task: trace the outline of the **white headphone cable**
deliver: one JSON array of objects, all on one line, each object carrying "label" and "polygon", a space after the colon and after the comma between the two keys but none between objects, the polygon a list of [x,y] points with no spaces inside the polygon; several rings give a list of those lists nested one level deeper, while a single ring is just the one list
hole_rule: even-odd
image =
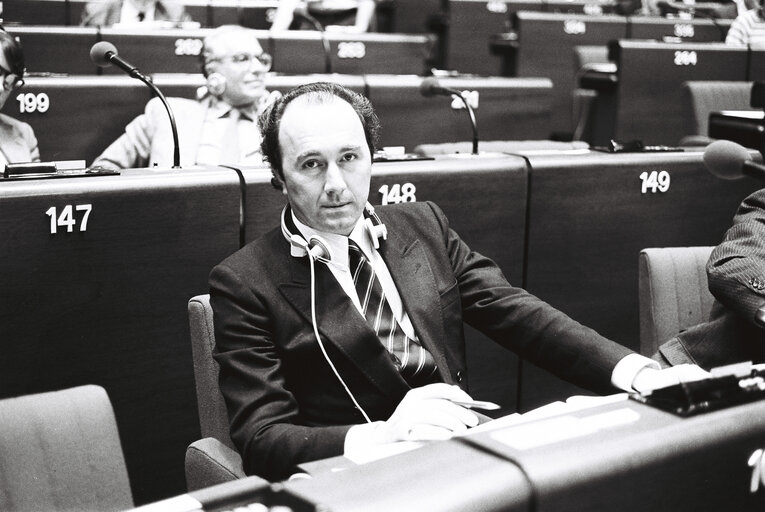
[{"label": "white headphone cable", "polygon": [[337,378],[352,401],[356,408],[360,411],[367,423],[372,422],[367,414],[357,401],[329,357],[319,334],[316,319],[315,300],[316,296],[315,291],[315,259],[309,250],[308,254],[310,269],[311,301],[311,313],[312,325],[314,332],[316,338],[323,355]]}]

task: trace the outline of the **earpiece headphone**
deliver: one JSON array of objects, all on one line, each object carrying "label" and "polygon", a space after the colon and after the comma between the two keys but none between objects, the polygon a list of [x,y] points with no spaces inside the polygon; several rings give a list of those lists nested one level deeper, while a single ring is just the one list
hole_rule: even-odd
[{"label": "earpiece headphone", "polygon": [[214,96],[218,96],[222,95],[226,88],[226,78],[222,74],[217,72],[214,72],[206,76],[206,85],[208,92]]},{"label": "earpiece headphone", "polygon": [[[290,244],[290,254],[294,257],[303,257],[308,255],[315,260],[329,262],[330,254],[326,242],[316,235],[310,237],[307,241],[298,233],[293,233],[290,229],[291,221],[286,217],[290,206],[285,206],[281,214],[281,225],[282,233],[285,238]],[[370,242],[376,250],[380,248],[380,239],[387,240],[387,228],[376,213],[373,206],[367,201],[364,212],[366,217],[364,221],[365,227],[365,232],[369,238]]]},{"label": "earpiece headphone", "polygon": [[[308,255],[311,275],[311,317],[314,334],[324,358],[327,362],[346,393],[368,423],[372,423],[370,417],[361,406],[339,373],[329,356],[319,334],[316,318],[315,305],[316,294],[315,289],[315,272],[314,265],[316,260],[329,264],[336,264],[330,260],[330,254],[326,244],[319,236],[313,235],[307,240],[297,233],[290,231],[288,224],[292,226],[292,221],[288,216],[289,204],[281,212],[281,227],[283,236],[290,244],[290,254],[294,257],[304,257]],[[373,206],[367,202],[364,211],[366,217],[364,221],[366,233],[375,249],[380,248],[380,239],[387,240],[387,228],[374,210]]]}]

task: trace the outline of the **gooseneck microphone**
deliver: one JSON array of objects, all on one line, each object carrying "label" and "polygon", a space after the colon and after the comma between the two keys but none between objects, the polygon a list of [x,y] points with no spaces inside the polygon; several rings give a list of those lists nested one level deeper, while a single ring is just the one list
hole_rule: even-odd
[{"label": "gooseneck microphone", "polygon": [[734,142],[726,140],[717,140],[706,147],[703,156],[703,161],[710,173],[720,178],[728,180],[738,179],[747,176],[755,178],[759,180],[765,180],[765,165],[759,164],[753,161],[749,150]]},{"label": "gooseneck microphone", "polygon": [[152,91],[162,102],[168,114],[171,126],[174,145],[173,169],[180,169],[180,150],[176,122],[172,111],[166,99],[162,93],[152,81],[138,70],[138,68],[119,57],[116,47],[112,43],[105,41],[100,41],[93,45],[90,51],[90,57],[93,62],[100,67],[107,67],[113,64],[124,71],[131,77],[140,80],[149,87]]},{"label": "gooseneck microphone", "polygon": [[436,77],[428,77],[423,79],[420,85],[420,92],[425,97],[431,97],[437,95],[442,95],[451,97],[456,96],[460,99],[465,106],[469,116],[473,135],[472,146],[472,154],[478,155],[478,135],[476,119],[472,107],[461,91],[454,89],[441,86]]}]

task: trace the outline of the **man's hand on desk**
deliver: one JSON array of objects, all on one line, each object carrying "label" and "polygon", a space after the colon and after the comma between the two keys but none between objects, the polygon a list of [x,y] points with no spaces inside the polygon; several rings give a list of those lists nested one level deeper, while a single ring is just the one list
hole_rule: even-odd
[{"label": "man's hand on desk", "polygon": [[645,367],[638,372],[633,381],[632,385],[635,390],[642,393],[680,383],[705,379],[711,376],[708,372],[695,365],[687,364],[683,364],[660,370],[649,367]]},{"label": "man's hand on desk", "polygon": [[410,390],[387,421],[380,421],[367,424],[357,425],[351,428],[346,436],[345,445],[345,453],[366,447],[404,441],[421,441],[450,439],[454,434],[463,432],[479,423],[479,417],[470,410],[454,403],[454,401],[468,402],[472,400],[470,396],[456,386],[441,383],[437,383]]}]

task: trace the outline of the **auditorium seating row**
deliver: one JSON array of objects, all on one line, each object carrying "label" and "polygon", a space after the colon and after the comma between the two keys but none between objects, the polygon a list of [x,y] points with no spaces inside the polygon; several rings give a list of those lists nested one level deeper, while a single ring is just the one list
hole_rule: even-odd
[{"label": "auditorium seating row", "polygon": [[[192,19],[203,27],[215,27],[226,24],[237,24],[256,29],[269,29],[279,0],[180,0]],[[423,33],[432,31],[433,24],[443,12],[444,4],[443,0],[377,0],[377,32]],[[85,4],[94,0],[4,0],[4,21],[14,24],[74,26],[79,25]]]},{"label": "auditorium seating row", "polygon": [[[273,71],[291,74],[334,72],[349,74],[380,73],[425,75],[445,50],[449,56],[448,67],[463,73],[493,76],[541,77],[552,80],[551,132],[557,138],[572,138],[579,120],[579,111],[572,98],[582,66],[575,57],[576,47],[597,45],[603,47],[602,60],[607,61],[605,46],[611,41],[670,37],[682,41],[718,41],[729,25],[730,20],[676,19],[519,11],[514,13],[513,32],[497,26],[493,32],[471,24],[461,29],[461,22],[451,26],[446,50],[439,46],[433,34],[360,34],[352,37],[334,33],[326,34],[330,50],[327,56],[319,33],[311,31],[295,31],[278,34],[260,31],[262,47],[274,56]],[[141,31],[108,28],[54,27],[21,27],[10,27],[24,43],[28,70],[32,73],[117,74],[122,72],[114,67],[98,68],[88,57],[91,46],[98,40],[108,40],[116,45],[121,55],[145,73],[190,73],[198,71],[202,39],[210,29]],[[639,68],[632,73],[646,77]]]},{"label": "auditorium seating row", "polygon": [[[30,77],[23,88],[15,92],[3,108],[2,112],[29,123],[35,131],[43,160],[60,160],[83,159],[89,164],[114,140],[122,134],[127,123],[142,112],[152,92],[141,82],[124,75],[109,76]],[[266,83],[268,89],[284,92],[295,86],[309,81],[326,80],[335,82],[367,95],[373,102],[383,127],[381,138],[382,146],[407,146],[409,150],[416,144],[448,142],[470,139],[472,133],[468,116],[461,102],[445,96],[423,98],[419,89],[423,79],[414,75],[304,75],[292,76],[269,74]],[[545,139],[550,132],[551,84],[548,79],[486,77],[447,77],[440,81],[441,85],[468,92],[477,120],[479,135],[486,140],[525,139]],[[166,96],[194,98],[198,88],[204,84],[204,78],[198,73],[193,75],[180,74],[158,75],[153,80]]]},{"label": "auditorium seating row", "polygon": [[[268,29],[273,16],[273,12],[278,5],[278,0],[184,0],[180,2],[194,21],[205,27],[213,27],[225,24],[239,24],[253,28]],[[76,26],[80,23],[86,3],[98,3],[99,0],[42,0],[4,0],[3,18],[6,23],[33,25]]]},{"label": "auditorium seating row", "polygon": [[596,89],[597,93],[590,115],[590,126],[584,139],[596,145],[605,144],[611,139],[626,141],[641,140],[646,144],[677,145],[686,135],[700,135],[687,132],[694,123],[683,90],[685,83],[695,81],[755,81],[765,79],[765,69],[762,64],[764,52],[757,49],[729,46],[722,43],[690,43],[620,40],[610,46],[610,57],[615,65],[614,69],[589,71],[581,74],[580,87]]},{"label": "auditorium seating row", "polygon": [[[0,239],[5,241],[0,268],[0,324],[3,328],[0,368],[0,397],[12,396],[93,383],[105,387],[113,401],[136,503],[143,503],[184,492],[183,459],[186,446],[200,436],[186,310],[188,298],[206,292],[209,269],[238,247],[277,226],[284,195],[272,189],[267,169],[196,168],[179,171],[126,170],[117,176],[0,180]],[[614,340],[637,350],[639,343],[638,300],[638,252],[645,247],[717,244],[741,200],[759,185],[750,180],[720,182],[704,169],[701,152],[609,153],[579,150],[558,152],[530,151],[514,155],[446,156],[435,159],[376,162],[369,199],[373,204],[433,200],[443,208],[452,225],[472,248],[496,260],[508,279]],[[487,341],[474,329],[468,329],[468,380],[473,396],[501,403],[505,412],[527,409],[580,392]]]},{"label": "auditorium seating row", "polygon": [[[116,46],[121,57],[135,65],[144,73],[190,73],[199,71],[203,38],[213,29],[138,29],[40,26],[8,26],[7,30],[21,39],[24,49],[27,72],[82,74],[122,73],[116,68],[99,68],[89,57],[90,48],[98,41],[109,41]],[[396,34],[368,33],[352,35],[331,32],[324,34],[331,50],[326,54],[321,33],[314,31],[287,31],[272,33],[266,30],[257,30],[256,34],[264,50],[273,56],[272,71],[293,74],[331,72],[354,74],[386,72],[396,74],[422,74],[431,66],[435,37],[429,34]]]},{"label": "auditorium seating row", "polygon": [[[462,72],[489,75],[529,77],[534,76],[551,78],[553,85],[553,130],[565,136],[573,133],[577,119],[571,94],[576,87],[581,64],[575,57],[576,48],[580,46],[602,46],[602,61],[606,62],[606,47],[611,41],[626,40],[669,39],[688,42],[722,41],[732,20],[688,19],[652,17],[642,16],[594,15],[522,11],[514,13],[511,21],[507,19],[507,13],[495,13],[483,8],[483,16],[453,18],[448,47],[448,67]],[[452,1],[453,13],[457,3],[476,10],[478,2]],[[635,68],[632,72],[640,75],[645,82],[655,75],[644,73],[644,68]]]}]

